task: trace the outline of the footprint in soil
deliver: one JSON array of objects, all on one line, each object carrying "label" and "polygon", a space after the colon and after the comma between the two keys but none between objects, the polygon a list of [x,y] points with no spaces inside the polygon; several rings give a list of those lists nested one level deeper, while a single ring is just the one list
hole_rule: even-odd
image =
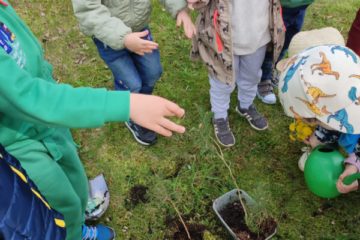
[{"label": "footprint in soil", "polygon": [[145,203],[149,202],[149,197],[147,193],[149,188],[143,185],[136,185],[132,187],[129,192],[129,197],[125,199],[125,206],[128,210],[133,208],[135,207],[140,203]]}]

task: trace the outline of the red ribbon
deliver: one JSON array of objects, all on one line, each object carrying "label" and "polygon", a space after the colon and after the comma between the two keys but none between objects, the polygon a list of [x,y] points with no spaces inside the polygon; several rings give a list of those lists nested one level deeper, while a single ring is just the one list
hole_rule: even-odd
[{"label": "red ribbon", "polygon": [[8,7],[8,4],[2,0],[0,0],[0,4],[6,7],[7,5]]}]

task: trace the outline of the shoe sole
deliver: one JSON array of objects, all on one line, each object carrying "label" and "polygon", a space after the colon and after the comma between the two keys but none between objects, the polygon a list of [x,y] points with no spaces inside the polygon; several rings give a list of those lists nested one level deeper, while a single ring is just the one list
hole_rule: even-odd
[{"label": "shoe sole", "polygon": [[116,238],[116,233],[114,229],[110,227],[109,227],[113,232],[114,235],[112,239],[110,240],[115,240]]},{"label": "shoe sole", "polygon": [[260,131],[266,130],[268,127],[268,123],[265,128],[259,128],[252,124],[249,119],[246,118],[246,116],[239,111],[238,107],[236,107],[236,112],[241,116],[245,118],[248,122],[253,129]]},{"label": "shoe sole", "polygon": [[264,99],[261,95],[257,93],[257,97],[264,103],[270,105],[275,105],[276,104],[276,100],[275,102],[269,102]]},{"label": "shoe sole", "polygon": [[217,136],[216,131],[215,133],[215,128],[214,130],[214,134],[218,143],[222,146],[225,147],[230,147],[234,146],[236,142],[235,137],[234,139],[234,143],[232,144],[226,145],[221,142]]},{"label": "shoe sole", "polygon": [[145,142],[138,138],[136,134],[133,130],[126,121],[125,124],[126,126],[132,134],[135,140],[140,144],[145,146],[149,146],[152,145],[152,144]]}]

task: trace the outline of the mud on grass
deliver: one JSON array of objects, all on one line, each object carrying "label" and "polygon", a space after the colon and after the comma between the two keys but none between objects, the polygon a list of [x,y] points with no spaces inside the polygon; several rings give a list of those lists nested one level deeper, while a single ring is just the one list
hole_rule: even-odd
[{"label": "mud on grass", "polygon": [[129,197],[125,199],[125,205],[128,210],[132,209],[138,205],[140,203],[148,203],[149,201],[149,197],[147,193],[149,188],[143,185],[136,185],[132,187],[129,192]]},{"label": "mud on grass", "polygon": [[[170,232],[166,238],[166,239],[181,240],[189,240],[188,234],[186,230],[185,229],[184,224],[176,217],[167,216],[165,222]],[[196,223],[192,223],[190,222],[189,217],[182,217],[185,223],[187,229],[189,233],[192,240],[203,240],[203,236],[205,231],[206,231],[206,227],[204,225]]]}]

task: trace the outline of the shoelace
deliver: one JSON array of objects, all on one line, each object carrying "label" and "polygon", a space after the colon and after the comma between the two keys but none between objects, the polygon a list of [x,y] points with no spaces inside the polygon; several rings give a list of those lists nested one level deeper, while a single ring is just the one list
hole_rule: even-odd
[{"label": "shoelace", "polygon": [[225,133],[229,132],[230,128],[228,122],[224,120],[219,120],[217,121],[216,122],[215,126],[216,128],[216,132],[219,133],[223,133],[227,134]]},{"label": "shoelace", "polygon": [[84,230],[83,228],[83,232],[82,236],[83,234],[82,240],[97,240],[97,229],[96,227],[86,226],[85,225],[86,231],[84,235]]},{"label": "shoelace", "polygon": [[251,118],[251,119],[255,121],[263,117],[257,112],[257,111],[255,107],[256,106],[251,105],[249,108],[248,113],[247,113]]}]

